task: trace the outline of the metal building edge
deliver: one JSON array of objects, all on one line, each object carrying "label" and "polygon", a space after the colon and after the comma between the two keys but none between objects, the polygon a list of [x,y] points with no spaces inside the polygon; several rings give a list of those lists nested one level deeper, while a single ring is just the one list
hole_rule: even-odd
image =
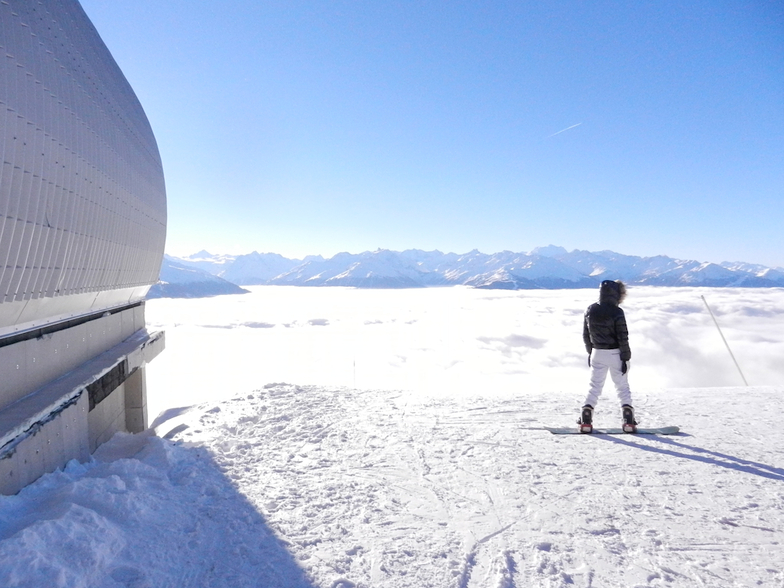
[{"label": "metal building edge", "polygon": [[77,0],[0,0],[0,493],[11,493],[73,459],[82,460],[118,431],[139,432],[147,427],[145,367],[165,346],[164,333],[147,333],[144,314],[146,291],[158,280],[166,236],[166,200],[163,170],[155,138],[140,102]]},{"label": "metal building edge", "polygon": [[73,459],[84,461],[99,446],[118,432],[140,433],[148,427],[144,367],[165,348],[165,333],[142,330],[124,341],[0,411],[0,494],[14,494],[44,473],[53,471]]}]

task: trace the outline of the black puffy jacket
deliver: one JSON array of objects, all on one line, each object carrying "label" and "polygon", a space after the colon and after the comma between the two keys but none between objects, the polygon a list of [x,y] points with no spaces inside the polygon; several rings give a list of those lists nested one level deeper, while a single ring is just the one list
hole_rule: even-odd
[{"label": "black puffy jacket", "polygon": [[627,361],[631,359],[631,353],[628,340],[628,330],[623,310],[618,305],[622,296],[622,291],[616,282],[604,281],[601,286],[599,303],[594,303],[585,311],[583,337],[588,354],[594,349],[620,349],[620,360]]}]

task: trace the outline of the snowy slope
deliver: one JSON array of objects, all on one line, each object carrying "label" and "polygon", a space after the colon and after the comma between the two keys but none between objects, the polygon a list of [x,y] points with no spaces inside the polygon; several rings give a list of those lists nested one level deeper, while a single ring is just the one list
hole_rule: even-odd
[{"label": "snowy slope", "polygon": [[[170,440],[119,436],[88,465],[70,464],[65,472],[51,474],[16,496],[0,498],[0,586],[37,586],[384,587],[507,588],[511,586],[597,586],[619,588],[634,586],[781,586],[784,581],[784,555],[779,544],[784,528],[784,434],[777,424],[784,388],[650,390],[637,395],[638,410],[649,424],[681,424],[685,434],[674,437],[556,437],[538,428],[544,424],[568,424],[561,406],[574,400],[563,394],[523,391],[513,398],[480,393],[471,397],[423,397],[400,392],[271,384],[232,400],[200,406],[161,425],[161,432],[176,426]],[[597,416],[603,422],[615,423],[615,410],[610,402]],[[730,416],[725,402],[741,393],[746,400]]]},{"label": "snowy slope", "polygon": [[173,260],[183,265],[190,267],[194,267],[212,274],[218,276],[228,267],[233,264],[237,256],[225,254],[212,254],[206,250],[202,250],[186,257],[169,257]]},{"label": "snowy slope", "polygon": [[[88,463],[46,476],[14,497],[0,497],[0,586],[149,587],[488,587],[771,586],[784,585],[784,485],[784,431],[778,423],[784,406],[784,290],[631,287],[626,307],[633,352],[630,375],[637,412],[644,425],[680,425],[684,433],[675,437],[554,437],[540,427],[573,425],[588,375],[580,331],[583,309],[595,298],[596,290],[491,291],[466,288],[381,290],[254,287],[243,297],[149,301],[149,327],[167,330],[167,350],[148,367],[149,403],[161,437],[118,435]],[[699,296],[707,298],[753,388],[734,387],[740,378]],[[618,424],[615,395],[607,389],[595,413],[598,426]]]},{"label": "snowy slope", "polygon": [[704,263],[687,271],[680,275],[677,281],[677,285],[690,285],[709,286],[738,285],[739,279],[737,274],[731,270],[723,267],[717,264],[709,263]]},{"label": "snowy slope", "polygon": [[244,285],[265,284],[274,278],[286,272],[300,264],[301,260],[292,260],[275,253],[263,253],[253,252],[249,254],[237,256],[235,260],[224,268],[219,275],[225,279],[237,284]]},{"label": "snowy slope", "polygon": [[354,262],[342,272],[323,281],[323,285],[372,288],[414,288],[422,286],[422,272],[395,252],[384,250],[378,250]]},{"label": "snowy slope", "polygon": [[581,273],[550,257],[537,255],[516,254],[511,252],[505,252],[492,256],[486,264],[494,269],[471,278],[464,284],[476,287],[490,289],[524,289],[547,288],[553,289],[562,288],[583,288],[593,286],[597,284],[596,280]]},{"label": "snowy slope", "polygon": [[674,285],[683,273],[701,265],[698,261],[682,261],[665,256],[643,257],[623,255],[612,251],[605,251],[593,252],[578,250],[568,252],[562,248],[551,246],[539,250],[542,255],[546,255],[559,261],[585,275],[591,276],[598,280],[609,279],[622,279],[631,284],[646,284],[668,286]]},{"label": "snowy slope", "polygon": [[771,282],[784,284],[784,268],[770,268],[757,264],[750,264],[742,262],[722,262],[720,265],[733,271],[739,272],[743,272],[748,275],[743,278],[743,284],[752,287],[763,287]]},{"label": "snowy slope", "polygon": [[184,265],[177,262],[168,256],[164,256],[160,274],[160,281],[151,287],[147,299],[160,298],[196,298],[230,294],[236,294],[247,293],[247,291],[232,283],[197,268]]},{"label": "snowy slope", "polygon": [[346,253],[340,253],[327,260],[320,258],[314,258],[273,279],[268,283],[279,285],[337,286],[373,288],[404,288],[421,287],[421,272],[410,262],[396,253],[385,250],[379,250],[374,252],[367,252],[357,255]]},{"label": "snowy slope", "polygon": [[446,267],[450,267],[460,261],[461,255],[454,253],[443,253],[437,250],[429,251],[410,249],[400,253],[401,257],[405,258],[425,274],[443,274]]}]

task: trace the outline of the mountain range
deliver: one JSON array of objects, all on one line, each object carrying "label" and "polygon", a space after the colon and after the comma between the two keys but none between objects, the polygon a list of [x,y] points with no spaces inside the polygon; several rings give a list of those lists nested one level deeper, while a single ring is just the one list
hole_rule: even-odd
[{"label": "mountain range", "polygon": [[201,269],[179,263],[174,259],[166,256],[162,264],[159,282],[152,286],[148,293],[147,298],[200,298],[228,294],[248,293],[248,291],[235,284],[225,280]]},{"label": "mountain range", "polygon": [[561,247],[552,245],[535,249],[528,253],[502,252],[487,255],[476,250],[463,254],[416,250],[397,251],[381,250],[356,254],[340,253],[330,258],[311,256],[301,259],[290,259],[275,253],[252,253],[238,256],[216,255],[203,251],[181,258],[166,256],[161,281],[168,280],[169,288],[179,280],[172,267],[189,280],[187,290],[197,287],[199,275],[212,284],[207,290],[225,282],[229,285],[343,286],[363,288],[406,288],[460,285],[489,289],[564,289],[596,287],[603,279],[620,279],[631,285],[731,287],[784,287],[784,269],[741,262],[716,263],[674,259],[663,255],[651,257],[630,256],[610,251],[591,252],[580,250],[568,251]]}]

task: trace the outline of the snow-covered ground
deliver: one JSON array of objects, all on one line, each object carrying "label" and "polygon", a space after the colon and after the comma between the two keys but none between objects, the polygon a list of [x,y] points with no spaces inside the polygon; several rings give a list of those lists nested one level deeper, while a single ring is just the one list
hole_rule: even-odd
[{"label": "snow-covered ground", "polygon": [[[633,353],[631,380],[637,411],[645,425],[681,425],[679,436],[553,436],[539,427],[574,423],[588,376],[580,330],[582,310],[596,297],[592,291],[489,292],[459,288],[401,291],[256,287],[251,295],[200,300],[156,300],[148,303],[148,323],[167,330],[167,349],[149,368],[149,396],[159,435],[118,435],[87,464],[72,463],[12,497],[0,497],[0,586],[189,586],[418,587],[641,586],[784,586],[784,432],[779,422],[784,399],[784,290],[631,289],[626,305]],[[699,296],[709,301],[751,387],[745,387]],[[617,424],[617,400],[608,388],[595,414],[599,425]]]}]

